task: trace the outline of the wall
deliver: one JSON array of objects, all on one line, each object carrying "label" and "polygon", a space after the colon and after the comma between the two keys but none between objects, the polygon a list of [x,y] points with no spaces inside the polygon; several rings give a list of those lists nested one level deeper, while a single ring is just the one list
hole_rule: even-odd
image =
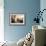
[{"label": "wall", "polygon": [[[0,42],[4,41],[4,4],[3,0],[0,0]],[[1,46],[1,45],[0,44],[0,46]]]},{"label": "wall", "polygon": [[[44,9],[46,9],[46,0],[41,0],[40,3],[40,7],[41,11]],[[43,23],[41,20],[40,25],[42,25],[46,27],[46,19],[45,21],[46,17],[46,11],[44,11],[43,14],[43,16],[42,16],[44,20],[43,19]]]},{"label": "wall", "polygon": [[[40,10],[40,0],[4,0],[4,39],[8,41],[17,41],[21,38],[25,36],[28,32],[32,30],[32,25],[34,24],[33,20],[35,16],[36,18],[36,14],[34,14]],[[24,13],[24,14],[26,17],[26,24],[23,26],[11,26],[9,23],[9,13],[11,12],[20,13]]]}]

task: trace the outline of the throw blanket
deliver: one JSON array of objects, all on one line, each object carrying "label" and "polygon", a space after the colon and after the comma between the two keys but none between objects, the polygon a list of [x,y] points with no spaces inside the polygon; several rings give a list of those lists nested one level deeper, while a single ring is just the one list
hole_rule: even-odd
[{"label": "throw blanket", "polygon": [[30,32],[26,35],[23,46],[31,46],[31,45],[33,41],[33,36]]}]

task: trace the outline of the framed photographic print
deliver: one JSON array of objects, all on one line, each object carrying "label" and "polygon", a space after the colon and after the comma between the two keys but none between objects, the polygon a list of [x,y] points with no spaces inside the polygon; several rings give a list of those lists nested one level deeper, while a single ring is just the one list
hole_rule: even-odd
[{"label": "framed photographic print", "polygon": [[18,14],[12,13],[14,14],[10,14],[10,24],[13,25],[24,25],[25,23],[25,18],[24,14]]}]

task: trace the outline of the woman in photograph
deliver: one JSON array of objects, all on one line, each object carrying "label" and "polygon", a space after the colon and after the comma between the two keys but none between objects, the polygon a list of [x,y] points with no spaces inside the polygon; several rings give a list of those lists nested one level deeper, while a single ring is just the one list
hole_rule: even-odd
[{"label": "woman in photograph", "polygon": [[11,16],[11,23],[15,23],[15,16]]}]

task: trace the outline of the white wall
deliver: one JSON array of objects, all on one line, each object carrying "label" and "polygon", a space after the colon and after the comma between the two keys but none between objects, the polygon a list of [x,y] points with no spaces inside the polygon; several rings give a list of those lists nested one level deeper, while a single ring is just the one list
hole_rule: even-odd
[{"label": "white wall", "polygon": [[[40,7],[41,11],[44,9],[46,9],[46,0],[40,0]],[[46,11],[43,12],[43,17],[44,21],[42,21],[44,22],[40,21],[40,24],[46,27]]]},{"label": "white wall", "polygon": [[3,9],[4,5],[4,1],[2,0],[0,0],[0,42],[4,41],[4,7]]},{"label": "white wall", "polygon": [[46,9],[46,0],[40,0],[40,5],[41,9],[45,9],[44,8]]}]

